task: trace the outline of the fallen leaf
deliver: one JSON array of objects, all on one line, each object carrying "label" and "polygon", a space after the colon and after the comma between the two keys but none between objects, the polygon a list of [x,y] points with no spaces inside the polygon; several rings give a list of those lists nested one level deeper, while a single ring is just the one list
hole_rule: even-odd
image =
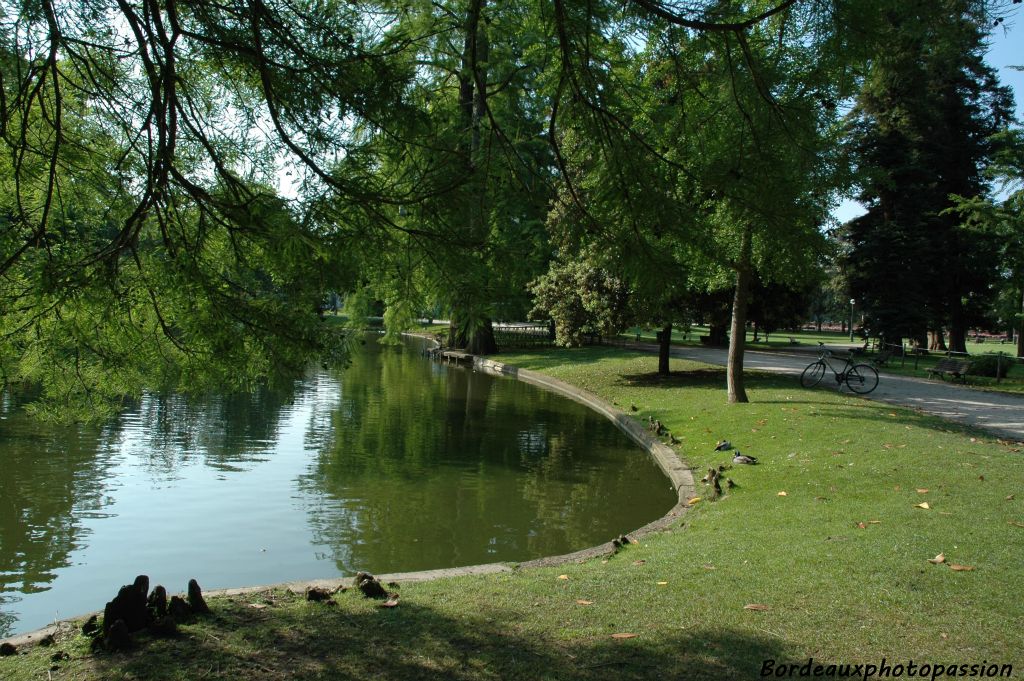
[{"label": "fallen leaf", "polygon": [[868,523],[871,524],[881,524],[882,521],[878,520],[869,520]]},{"label": "fallen leaf", "polygon": [[266,604],[254,603],[253,604],[249,604],[249,607],[255,609],[264,609],[268,607]]},{"label": "fallen leaf", "polygon": [[399,594],[393,594],[385,601],[377,606],[383,608],[393,608],[398,606],[399,602]]},{"label": "fallen leaf", "polygon": [[940,564],[945,562],[945,558],[944,553],[940,553],[936,555],[934,559],[927,559],[929,563],[936,564]]},{"label": "fallen leaf", "polygon": [[702,567],[707,570],[714,570],[716,569],[714,565],[710,564],[704,564]]},{"label": "fallen leaf", "polygon": [[744,606],[744,609],[748,610],[761,611],[765,611],[769,610],[769,606],[762,604],[748,604]]},{"label": "fallen leaf", "polygon": [[1024,528],[1024,523],[1019,522],[1015,521],[1008,521],[1008,524],[1015,526]]},{"label": "fallen leaf", "polygon": [[974,571],[976,568],[973,566],[969,566],[957,564],[950,564],[949,566],[951,570],[958,571]]},{"label": "fallen leaf", "polygon": [[583,599],[579,599],[575,601],[578,605],[588,606],[593,604],[593,601]]},{"label": "fallen leaf", "polygon": [[657,585],[662,586],[666,585],[669,583],[666,581],[659,581],[658,580]]},{"label": "fallen leaf", "polygon": [[984,475],[979,475],[978,479],[981,481],[983,481],[985,480]]},{"label": "fallen leaf", "polygon": [[638,560],[633,561],[633,565],[638,565],[636,566],[642,565],[646,563],[646,560],[642,559],[638,559]]},{"label": "fallen leaf", "polygon": [[924,494],[929,492],[929,489],[925,488],[917,488],[916,491],[919,494]]},{"label": "fallen leaf", "polygon": [[1015,495],[1013,494],[1009,494],[1004,500],[1011,501],[1015,499]]},{"label": "fallen leaf", "polygon": [[977,442],[977,438],[973,437],[971,437],[970,440],[970,442],[974,443]]},{"label": "fallen leaf", "polygon": [[569,578],[570,577],[566,574],[562,574],[557,577],[557,579],[562,580],[568,580]]},{"label": "fallen leaf", "polygon": [[633,638],[638,636],[638,634],[632,633],[615,633],[610,636],[614,639],[628,639]]},{"label": "fallen leaf", "polygon": [[944,632],[942,632],[941,634],[940,632],[940,637],[944,640],[948,639],[948,634]]},{"label": "fallen leaf", "polygon": [[867,526],[862,522],[858,522],[856,526],[857,528],[862,529],[866,529]]},{"label": "fallen leaf", "polygon": [[781,491],[777,493],[777,496],[788,496],[786,491]]},{"label": "fallen leaf", "polygon": [[692,506],[693,505],[697,503],[701,500],[700,497],[695,497],[688,500],[687,504]]},{"label": "fallen leaf", "polygon": [[922,503],[914,505],[915,508],[919,508],[927,510],[931,508],[927,502],[922,502]]}]

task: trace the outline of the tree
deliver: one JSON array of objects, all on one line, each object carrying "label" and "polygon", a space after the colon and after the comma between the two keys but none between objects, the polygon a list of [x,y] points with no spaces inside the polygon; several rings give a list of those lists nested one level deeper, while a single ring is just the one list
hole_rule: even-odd
[{"label": "tree", "polygon": [[[345,258],[346,226],[327,221],[315,200],[316,188],[328,186],[355,210],[375,214],[388,183],[368,175],[332,173],[328,167],[340,152],[354,163],[363,153],[350,121],[383,118],[401,107],[401,91],[412,69],[393,53],[398,46],[344,7],[316,18],[297,4],[271,5],[255,0],[244,8],[209,2],[30,2],[0,4],[0,181],[1,185],[0,290],[6,314],[0,323],[4,380],[39,381],[53,397],[70,399],[84,410],[99,410],[114,398],[149,388],[245,387],[279,370],[298,370],[315,354],[336,355],[338,338],[319,322],[317,311],[327,285],[353,278]],[[302,160],[309,203],[284,202],[274,194],[277,155],[287,152]]]},{"label": "tree", "polygon": [[743,384],[744,337],[752,284],[758,276],[765,281],[799,283],[800,273],[808,271],[824,246],[819,229],[835,188],[829,151],[836,106],[845,86],[841,64],[821,52],[825,44],[814,33],[822,29],[813,17],[789,10],[743,32],[691,36],[669,31],[657,45],[665,55],[651,63],[650,74],[663,83],[659,101],[662,120],[672,118],[661,144],[674,146],[680,164],[687,170],[677,176],[686,190],[676,192],[692,197],[692,209],[705,239],[705,257],[697,277],[707,291],[721,290],[730,278],[733,293],[727,385],[730,403],[748,401]]},{"label": "tree", "polygon": [[[530,308],[525,285],[545,268],[550,255],[544,223],[552,182],[550,149],[543,138],[543,100],[538,80],[551,58],[539,47],[540,20],[531,9],[515,5],[456,0],[399,8],[393,31],[421,37],[412,48],[417,69],[406,97],[416,114],[395,120],[391,130],[368,130],[383,174],[394,178],[411,194],[416,186],[434,186],[416,201],[387,208],[392,221],[405,230],[390,233],[387,245],[378,245],[363,254],[370,280],[390,309],[407,308],[410,298],[420,306],[440,305],[452,319],[448,343],[480,354],[497,351],[490,322],[495,316],[522,318]],[[396,315],[387,321],[396,322],[409,315]],[[389,332],[402,329],[389,323]]]},{"label": "tree", "polygon": [[952,197],[955,205],[950,211],[958,215],[965,229],[986,233],[998,246],[988,255],[999,254],[994,259],[999,273],[996,298],[992,313],[995,318],[1001,320],[1005,328],[1016,332],[1016,356],[1024,357],[1024,278],[1024,132],[1018,128],[999,133],[997,143],[998,148],[992,163],[987,169],[987,176],[1000,183],[1006,198],[997,202],[992,196]]},{"label": "tree", "polygon": [[[643,144],[649,158],[666,159],[664,152],[637,137],[639,116],[623,119],[637,90],[626,91],[606,67],[625,68],[648,27],[668,22],[686,30],[734,35],[731,57],[750,58],[740,39],[768,20],[787,36],[795,0],[724,9],[712,1],[679,11],[654,0],[640,0],[624,9],[614,3],[528,8],[473,0],[445,3],[343,3],[332,0],[248,0],[245,4],[198,0],[0,1],[0,131],[5,159],[0,180],[6,187],[0,254],[5,301],[17,314],[5,319],[3,360],[9,376],[38,377],[52,365],[50,388],[67,392],[75,380],[89,398],[151,385],[220,384],[207,370],[224,360],[223,375],[245,383],[318,352],[334,353],[336,336],[323,330],[316,314],[325,291],[379,287],[396,323],[410,316],[410,301],[444,294],[456,322],[456,337],[468,331],[487,350],[488,322],[501,295],[532,279],[550,255],[540,231],[551,176],[572,181],[559,148],[562,124],[581,121],[614,156],[619,188],[638,185],[623,172],[638,167],[624,139]],[[698,206],[672,190],[686,165],[672,163],[656,168],[657,184],[634,195],[640,223],[653,226],[654,206]],[[284,201],[272,191],[281,162],[297,180],[294,198]],[[34,335],[46,350],[30,361],[19,361]],[[672,239],[673,260],[692,248],[685,239]],[[133,364],[125,364],[136,347],[146,349]],[[510,188],[519,186],[517,201],[504,201]],[[548,56],[551,38],[559,44],[558,54]],[[648,197],[660,198],[641,212]]]},{"label": "tree", "polygon": [[553,321],[555,329],[555,344],[574,348],[582,345],[585,336],[591,334],[603,336],[618,334],[626,324],[628,296],[624,282],[607,271],[593,265],[585,258],[574,257],[567,260],[553,262],[549,271],[534,281],[529,287],[536,302],[530,318],[547,318]]},{"label": "tree", "polygon": [[992,135],[1009,122],[1013,102],[1008,89],[998,85],[994,71],[983,63],[984,39],[993,16],[987,3],[964,0],[947,0],[928,4],[893,3],[886,6],[887,25],[877,33],[876,52],[850,120],[850,145],[860,171],[861,201],[868,207],[867,213],[851,222],[844,235],[849,245],[846,263],[853,297],[863,302],[871,328],[889,343],[908,336],[924,344],[927,331],[939,336],[944,325],[950,328],[950,350],[965,351],[965,332],[986,306],[996,272],[989,254],[994,245],[986,234],[965,228],[948,209],[952,206],[951,195],[974,196],[987,192],[983,171],[993,152]]}]

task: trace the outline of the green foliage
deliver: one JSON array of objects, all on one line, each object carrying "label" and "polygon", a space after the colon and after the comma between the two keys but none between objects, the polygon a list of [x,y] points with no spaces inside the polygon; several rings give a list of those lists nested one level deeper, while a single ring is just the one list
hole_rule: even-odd
[{"label": "green foliage", "polygon": [[549,271],[531,283],[530,290],[537,302],[530,314],[531,318],[550,318],[555,324],[555,343],[562,346],[575,347],[581,345],[586,334],[595,334],[603,336],[616,334],[624,328],[627,322],[627,310],[628,294],[624,282],[608,272],[582,259],[576,259],[569,262],[554,262]]},{"label": "green foliage", "polygon": [[921,5],[896,2],[884,4],[889,21],[875,36],[875,54],[850,121],[849,144],[860,174],[861,199],[869,211],[846,226],[845,236],[848,246],[845,262],[853,296],[866,307],[870,328],[893,343],[903,337],[922,338],[926,332],[949,326],[952,350],[963,350],[966,329],[984,320],[999,272],[999,260],[990,256],[999,248],[992,232],[963,223],[949,209],[953,204],[952,195],[972,197],[989,193],[984,170],[996,151],[995,134],[1011,121],[1012,97],[1008,89],[999,85],[994,71],[983,62],[986,34],[992,21],[988,4],[966,0],[948,0]]},{"label": "green foliage", "polygon": [[997,378],[1005,378],[1010,371],[1011,366],[1014,362],[1012,358],[1004,355],[1001,358],[998,354],[985,353],[987,354],[972,356],[969,374],[973,375]]}]

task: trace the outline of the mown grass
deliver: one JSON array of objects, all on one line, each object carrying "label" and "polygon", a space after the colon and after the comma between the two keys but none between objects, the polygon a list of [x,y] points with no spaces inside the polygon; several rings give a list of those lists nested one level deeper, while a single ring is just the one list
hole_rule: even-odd
[{"label": "mown grass", "polygon": [[[761,374],[748,375],[749,405],[725,405],[723,369],[674,359],[671,377],[656,376],[656,358],[609,347],[502,355],[503,361],[548,373],[599,394],[641,419],[658,418],[684,443],[678,449],[701,476],[705,467],[730,461],[712,447],[722,437],[761,460],[758,466],[735,466],[725,472],[738,485],[714,502],[698,483],[700,499],[678,524],[606,559],[548,569],[402,585],[400,606],[383,610],[353,592],[339,595],[331,607],[281,593],[212,600],[215,616],[188,626],[177,640],[149,642],[134,653],[90,655],[81,636],[58,643],[73,656],[50,670],[54,647],[0,660],[0,679],[363,679],[590,679],[623,678],[758,679],[763,660],[832,664],[918,661],[945,664],[992,662],[1024,667],[1024,566],[1020,563],[1024,536],[1024,457],[1020,447],[918,413],[826,391],[804,391],[793,378]],[[973,567],[971,571],[952,571],[950,563]],[[947,564],[926,562],[942,552]],[[615,633],[637,634],[633,639],[613,639]]]}]

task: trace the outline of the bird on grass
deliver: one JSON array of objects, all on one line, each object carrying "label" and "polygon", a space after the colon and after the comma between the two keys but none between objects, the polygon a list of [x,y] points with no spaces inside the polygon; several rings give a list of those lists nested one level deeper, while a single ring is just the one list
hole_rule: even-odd
[{"label": "bird on grass", "polygon": [[729,441],[725,440],[719,440],[715,447],[715,451],[727,451],[731,449],[733,445]]},{"label": "bird on grass", "polygon": [[669,434],[669,440],[672,445],[677,445],[681,444],[681,440],[670,433]]},{"label": "bird on grass", "polygon": [[754,465],[757,464],[757,458],[748,455],[744,455],[737,451],[733,458],[733,463],[738,464]]}]

